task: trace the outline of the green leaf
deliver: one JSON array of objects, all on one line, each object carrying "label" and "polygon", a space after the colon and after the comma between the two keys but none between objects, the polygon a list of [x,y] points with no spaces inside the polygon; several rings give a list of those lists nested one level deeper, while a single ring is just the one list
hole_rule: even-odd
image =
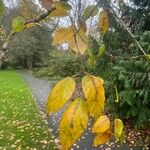
[{"label": "green leaf", "polygon": [[91,17],[93,17],[98,14],[99,10],[98,7],[97,7],[94,5],[88,5],[84,10],[82,18],[84,19],[82,20],[86,20],[85,21]]},{"label": "green leaf", "polygon": [[18,18],[14,18],[12,24],[12,28],[13,32],[18,32],[22,31],[25,27],[24,22],[25,24],[25,22],[22,17],[16,17]]},{"label": "green leaf", "polygon": [[54,7],[57,9],[55,10],[48,16],[53,17],[65,17],[69,15],[69,12],[67,12],[71,9],[72,9],[71,5],[68,4],[68,3],[60,1],[56,1],[58,2],[54,2]]},{"label": "green leaf", "polygon": [[150,54],[147,54],[146,56],[149,61],[150,61]]},{"label": "green leaf", "polygon": [[5,8],[4,4],[2,0],[0,0],[0,16],[3,15]]},{"label": "green leaf", "polygon": [[106,49],[104,44],[101,44],[100,49],[99,47],[98,57],[101,57],[99,58],[103,57],[104,54]]},{"label": "green leaf", "polygon": [[116,120],[115,118],[114,125],[114,132],[116,140],[119,140],[120,136],[121,137],[123,130],[124,127],[123,124],[122,120],[121,120],[117,118]]}]

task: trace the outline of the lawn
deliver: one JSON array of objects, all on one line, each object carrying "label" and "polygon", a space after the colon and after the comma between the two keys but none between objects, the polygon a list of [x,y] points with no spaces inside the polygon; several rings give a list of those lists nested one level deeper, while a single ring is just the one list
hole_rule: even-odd
[{"label": "lawn", "polygon": [[15,149],[20,150],[28,150],[26,149],[35,150],[43,150],[41,149],[47,150],[47,149],[51,150],[56,149],[54,144],[52,138],[50,131],[45,124],[39,114],[37,110],[37,108],[34,101],[29,89],[26,83],[19,74],[14,71],[1,71],[0,74],[0,150],[11,150]]}]

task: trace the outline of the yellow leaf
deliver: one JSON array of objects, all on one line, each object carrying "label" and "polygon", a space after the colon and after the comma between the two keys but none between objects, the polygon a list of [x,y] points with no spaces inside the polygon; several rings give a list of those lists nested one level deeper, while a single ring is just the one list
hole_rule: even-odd
[{"label": "yellow leaf", "polygon": [[51,114],[49,113],[54,112],[61,108],[69,99],[71,97],[75,90],[75,82],[73,78],[69,77],[68,77],[64,79],[57,84],[52,90],[49,95],[47,99],[46,108],[47,114]]},{"label": "yellow leaf", "polygon": [[71,7],[68,3],[60,1],[56,2],[54,2],[54,7],[57,9],[53,11],[49,16],[54,17],[64,17],[69,15],[69,12],[68,12],[71,8]]},{"label": "yellow leaf", "polygon": [[110,119],[105,115],[104,115],[100,117],[96,122],[93,127],[93,132],[98,133],[103,133],[107,131],[110,127]]},{"label": "yellow leaf", "polygon": [[68,41],[68,45],[70,49],[71,49],[75,52],[79,54],[84,55],[85,52],[88,47],[88,38],[84,32],[80,30],[77,34],[74,35],[76,36],[73,36],[72,40]]},{"label": "yellow leaf", "polygon": [[85,33],[81,31],[79,31],[74,37],[74,33],[75,34],[77,30],[76,27],[72,26],[68,27],[70,28],[64,28],[66,27],[60,28],[59,29],[55,31],[53,41],[53,45],[61,44],[66,43],[68,43],[69,48],[73,50],[73,51],[82,55],[84,54],[88,46],[88,39]]},{"label": "yellow leaf", "polygon": [[69,150],[71,147],[76,141],[76,140],[80,138],[87,127],[88,121],[88,116],[87,105],[85,101],[81,99],[75,99],[69,106],[65,112],[64,113],[61,120],[60,125],[60,141],[62,146],[62,150]]},{"label": "yellow leaf", "polygon": [[109,20],[108,13],[106,11],[102,11],[100,14],[99,18],[99,22],[101,30],[103,33],[104,35],[107,31],[109,26]]},{"label": "yellow leaf", "polygon": [[67,42],[73,38],[74,33],[74,29],[72,26],[68,28],[63,27],[56,30],[54,34],[53,43],[52,42],[53,45],[62,44]]},{"label": "yellow leaf", "polygon": [[123,124],[122,120],[118,119],[115,119],[114,125],[115,123],[114,128],[114,132],[116,140],[117,140],[121,137],[123,130]]},{"label": "yellow leaf", "polygon": [[145,56],[148,58],[146,59],[150,60],[150,54],[149,54]]},{"label": "yellow leaf", "polygon": [[110,128],[106,131],[107,132],[97,134],[94,140],[94,144],[93,145],[95,146],[106,143],[108,141],[109,141],[112,135],[112,132]]},{"label": "yellow leaf", "polygon": [[13,32],[18,32],[22,31],[25,27],[24,22],[25,22],[22,17],[17,17],[13,19],[12,24],[12,28]]},{"label": "yellow leaf", "polygon": [[90,115],[95,118],[96,121],[99,117],[100,117],[104,110],[105,97],[105,93],[102,81],[104,81],[101,78],[89,75],[85,76],[82,80],[82,85],[83,91],[87,100],[88,108]]}]

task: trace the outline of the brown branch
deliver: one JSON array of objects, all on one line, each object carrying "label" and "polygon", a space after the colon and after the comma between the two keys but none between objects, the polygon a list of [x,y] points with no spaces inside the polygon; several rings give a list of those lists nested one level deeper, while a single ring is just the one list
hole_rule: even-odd
[{"label": "brown branch", "polygon": [[[56,10],[56,7],[54,7],[45,13],[39,15],[38,17],[31,20],[25,22],[24,25],[26,25],[32,23],[38,23],[43,20],[48,16],[55,10]],[[7,47],[10,39],[16,34],[15,32],[11,32],[7,38],[4,44],[3,45],[3,50],[6,50]]]},{"label": "brown branch", "polygon": [[56,10],[56,7],[54,7],[45,13],[41,14],[36,18],[33,19],[25,22],[25,25],[32,23],[38,23],[43,20],[48,16],[55,10]]}]

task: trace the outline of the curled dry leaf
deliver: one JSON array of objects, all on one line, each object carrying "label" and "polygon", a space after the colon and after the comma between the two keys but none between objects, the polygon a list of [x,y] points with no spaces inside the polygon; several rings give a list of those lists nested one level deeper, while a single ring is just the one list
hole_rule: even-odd
[{"label": "curled dry leaf", "polygon": [[104,35],[107,31],[109,26],[109,17],[107,12],[106,11],[102,11],[100,14],[99,19],[99,24],[102,32]]}]

